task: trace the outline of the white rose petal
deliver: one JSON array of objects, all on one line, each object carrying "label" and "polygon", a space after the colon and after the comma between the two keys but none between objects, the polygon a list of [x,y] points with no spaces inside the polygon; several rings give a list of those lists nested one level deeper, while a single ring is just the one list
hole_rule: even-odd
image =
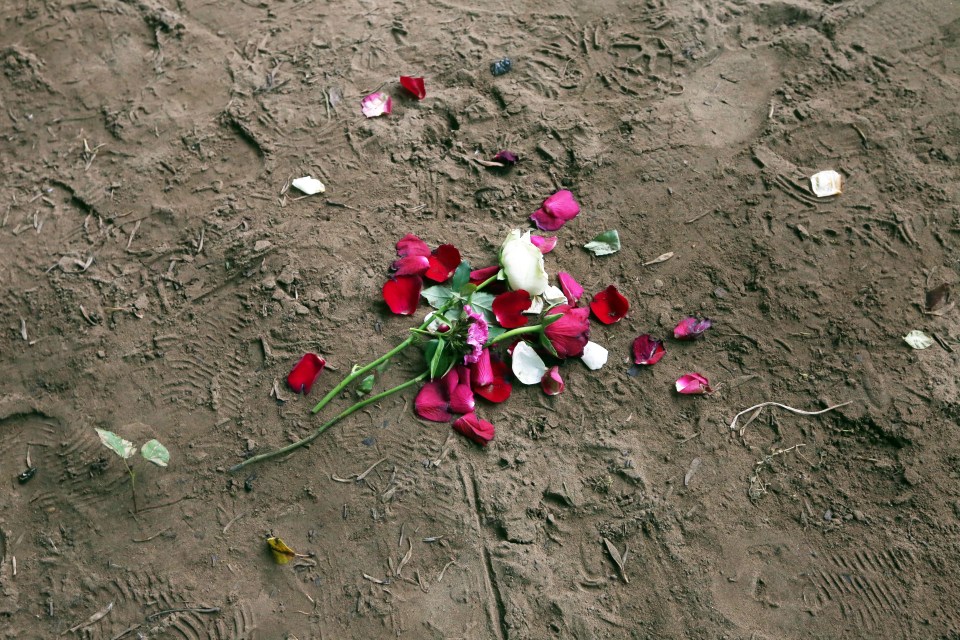
[{"label": "white rose petal", "polygon": [[544,301],[551,307],[568,303],[567,299],[560,288],[550,285],[545,288],[543,295]]},{"label": "white rose petal", "polygon": [[532,297],[542,294],[547,287],[548,279],[544,266],[543,254],[530,240],[530,232],[523,233],[518,229],[514,229],[507,237],[501,248],[500,255],[500,261],[510,288],[514,290],[525,289]]},{"label": "white rose petal", "polygon": [[512,357],[512,370],[514,374],[521,383],[528,385],[538,384],[546,373],[547,369],[546,365],[534,349],[524,342],[519,342],[514,349]]},{"label": "white rose petal", "polygon": [[608,357],[608,350],[598,344],[591,341],[586,343],[581,359],[590,370],[597,370],[601,368],[606,364]]},{"label": "white rose petal", "polygon": [[815,173],[811,178],[811,186],[812,190],[817,197],[828,197],[842,193],[843,183],[843,176],[836,171],[830,170]]},{"label": "white rose petal", "polygon": [[293,180],[291,184],[295,188],[307,195],[312,195],[325,192],[325,187],[322,182],[310,176],[298,178]]},{"label": "white rose petal", "polygon": [[542,311],[544,302],[542,296],[536,296],[532,297],[530,306],[522,312],[525,314],[535,315],[539,315]]},{"label": "white rose petal", "polygon": [[912,330],[903,338],[905,342],[914,349],[921,350],[929,348],[934,344],[934,340],[929,336],[918,330]]}]

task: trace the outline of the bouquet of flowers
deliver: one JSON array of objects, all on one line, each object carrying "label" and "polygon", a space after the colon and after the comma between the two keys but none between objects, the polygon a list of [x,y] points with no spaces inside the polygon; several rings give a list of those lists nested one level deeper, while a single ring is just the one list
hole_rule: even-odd
[{"label": "bouquet of flowers", "polygon": [[[367,396],[322,424],[306,438],[274,451],[258,455],[234,466],[232,470],[289,452],[310,442],[335,423],[363,407],[415,385],[420,385],[414,404],[417,415],[424,420],[451,423],[456,431],[483,447],[495,437],[494,425],[478,415],[477,397],[494,404],[508,400],[514,384],[539,385],[547,395],[557,395],[565,389],[559,366],[570,359],[580,359],[591,369],[598,369],[606,363],[608,350],[589,340],[591,316],[606,325],[620,321],[629,310],[629,301],[612,285],[597,293],[588,306],[580,306],[585,291],[571,274],[560,271],[552,285],[543,258],[557,245],[557,237],[545,237],[514,228],[502,243],[497,264],[473,270],[454,245],[444,244],[432,249],[416,235],[407,235],[396,242],[397,258],[390,267],[390,276],[382,288],[383,301],[394,314],[410,316],[416,313],[422,298],[432,308],[402,343],[366,365],[358,366],[316,404],[312,413],[318,413],[349,385],[357,383],[357,392]],[[394,357],[415,344],[422,349],[423,371],[412,379],[371,396],[378,375]],[[579,213],[579,206],[570,191],[560,191],[547,199],[531,218],[541,230],[556,230]],[[288,375],[288,385],[296,392],[308,393],[326,362],[316,354],[306,354]]]}]

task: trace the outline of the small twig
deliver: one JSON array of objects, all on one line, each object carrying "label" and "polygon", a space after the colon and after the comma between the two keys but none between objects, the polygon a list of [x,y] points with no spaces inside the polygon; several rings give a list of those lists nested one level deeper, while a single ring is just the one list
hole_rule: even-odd
[{"label": "small twig", "polygon": [[151,620],[168,614],[183,612],[206,613],[218,613],[222,610],[218,607],[200,607],[192,608],[186,607],[188,608],[179,608],[163,610],[149,615],[146,619]]},{"label": "small twig", "polygon": [[107,606],[92,615],[85,621],[74,626],[60,634],[62,636],[79,630],[94,624],[110,613],[114,605],[114,602],[110,602]]},{"label": "small twig", "polygon": [[348,478],[341,478],[331,474],[331,479],[337,482],[344,483],[348,483],[359,482],[363,480],[380,464],[387,460],[386,458],[382,458],[369,467],[367,470],[360,474],[354,474]]},{"label": "small twig", "polygon": [[459,566],[453,559],[444,566],[438,576],[436,581],[437,583],[441,582],[446,572],[449,567],[454,565]]},{"label": "small twig", "polygon": [[173,527],[169,527],[153,535],[146,538],[141,539],[137,539],[133,538],[131,542],[140,543],[148,542],[158,537],[169,530]]},{"label": "small twig", "polygon": [[172,506],[182,501],[195,498],[194,496],[188,495],[180,498],[174,501],[166,503],[144,507],[138,511],[142,513],[149,510]]},{"label": "small twig", "polygon": [[226,533],[227,531],[232,525],[234,523],[246,514],[244,513],[240,513],[229,521],[223,528],[222,533]]},{"label": "small twig", "polygon": [[[752,411],[760,409],[769,406],[775,406],[787,410],[796,414],[811,416],[822,414],[850,404],[854,401],[848,401],[843,403],[831,406],[825,409],[818,411],[806,411],[798,409],[776,402],[764,402],[748,408],[738,413],[732,421],[729,427],[732,430],[736,428],[740,417]],[[743,435],[746,425],[739,430],[739,435]]]}]

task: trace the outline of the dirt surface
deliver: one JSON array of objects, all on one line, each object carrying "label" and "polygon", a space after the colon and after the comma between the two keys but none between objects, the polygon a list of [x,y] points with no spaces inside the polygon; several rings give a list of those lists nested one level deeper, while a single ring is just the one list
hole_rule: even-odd
[{"label": "dirt surface", "polygon": [[[960,293],[960,2],[945,0],[550,2],[298,2],[159,0],[11,1],[0,6],[0,574],[0,638],[50,638],[106,613],[67,638],[960,638],[960,387],[960,311],[924,315],[924,292],[944,282]],[[566,392],[555,398],[520,387],[508,403],[480,410],[498,427],[496,440],[485,450],[414,416],[410,395],[392,397],[348,419],[307,449],[232,477],[224,470],[248,456],[301,438],[318,424],[308,408],[353,366],[397,344],[411,321],[388,314],[378,293],[399,236],[415,232],[432,245],[451,241],[478,267],[493,262],[500,240],[559,187],[572,188],[584,207],[546,263],[574,273],[591,293],[615,282],[633,303],[628,319],[591,335],[612,353],[605,369],[565,366]],[[111,429],[138,443],[157,436],[173,453],[169,469],[138,464],[139,515],[133,514],[125,469],[98,441],[93,427]],[[686,314],[707,315],[716,326],[697,344],[670,342],[663,362],[629,376],[630,342],[642,332],[664,335]],[[295,360],[312,349],[330,363],[310,397],[296,397],[281,384]],[[767,409],[739,436],[727,426],[738,411],[766,400],[814,411],[846,400],[853,403],[815,418]],[[809,174],[835,168],[847,178],[843,195],[819,201],[809,193]],[[680,397],[671,391],[674,378],[688,371],[704,372],[718,389],[711,397]],[[359,97],[380,87],[396,96],[393,115],[368,121],[359,112]],[[611,227],[625,243],[617,255],[593,258],[580,246]],[[300,199],[285,189],[290,179],[309,173],[327,183],[327,194]],[[272,533],[309,558],[275,566],[263,541]],[[475,163],[505,147],[521,154],[516,170],[499,174]],[[425,75],[428,95],[421,103],[401,96],[399,74]],[[914,352],[901,337],[914,328],[938,337],[932,348]],[[387,374],[396,384],[419,366],[411,357]],[[513,71],[493,78],[488,65],[508,54]],[[603,540],[628,557],[621,574]],[[37,475],[21,485],[28,452]],[[641,265],[668,250],[676,257],[659,265]]]}]

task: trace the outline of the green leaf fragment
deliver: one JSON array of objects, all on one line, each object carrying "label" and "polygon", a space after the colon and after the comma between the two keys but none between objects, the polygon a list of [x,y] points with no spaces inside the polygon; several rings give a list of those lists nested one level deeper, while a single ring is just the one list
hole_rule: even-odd
[{"label": "green leaf fragment", "polygon": [[464,287],[469,284],[471,268],[468,262],[463,260],[457,268],[452,278],[451,286],[453,291],[456,292],[464,293]]},{"label": "green leaf fragment", "polygon": [[114,452],[123,459],[128,459],[135,453],[136,447],[133,443],[124,439],[118,435],[110,431],[102,429],[94,428],[103,444]]},{"label": "green leaf fragment", "polygon": [[423,290],[421,294],[432,307],[439,308],[455,295],[453,291],[447,287],[436,285]]},{"label": "green leaf fragment", "polygon": [[370,374],[363,379],[358,385],[356,389],[357,396],[363,396],[369,394],[373,389],[376,378],[375,374]]},{"label": "green leaf fragment", "polygon": [[596,236],[593,240],[584,245],[584,248],[598,256],[609,255],[617,252],[621,249],[621,245],[618,232],[617,230],[610,230]]},{"label": "green leaf fragment", "polygon": [[169,451],[160,442],[155,439],[151,439],[141,447],[141,455],[150,462],[162,467],[167,467],[170,457]]}]

